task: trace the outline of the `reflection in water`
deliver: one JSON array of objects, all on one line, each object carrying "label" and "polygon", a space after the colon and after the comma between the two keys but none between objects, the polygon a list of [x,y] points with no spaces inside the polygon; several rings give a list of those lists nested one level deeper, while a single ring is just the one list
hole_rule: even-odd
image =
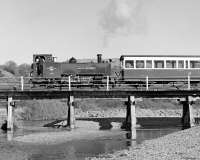
[{"label": "reflection in water", "polygon": [[7,139],[8,141],[12,141],[13,139],[13,131],[7,131],[6,135],[7,133]]},{"label": "reflection in water", "polygon": [[128,139],[136,139],[137,134],[136,133],[136,128],[132,128],[132,130],[126,134],[130,135],[129,136]]},{"label": "reflection in water", "polygon": [[137,139],[130,139],[130,138],[132,134],[129,134],[132,132],[125,132],[125,131],[118,135],[99,137],[92,140],[81,140],[77,141],[77,140],[57,145],[53,145],[33,146],[30,148],[28,150],[26,146],[26,152],[31,153],[32,153],[30,157],[29,156],[29,160],[41,160],[45,159],[52,160],[58,159],[56,160],[72,159],[74,160],[79,159],[83,159],[87,157],[92,157],[100,155],[98,154],[111,153],[115,151],[129,148],[131,146],[137,146],[140,142],[153,137],[159,137],[166,134],[174,131],[175,130],[171,130],[167,131],[166,129],[151,130],[147,129],[149,130],[137,130]]},{"label": "reflection in water", "polygon": [[77,157],[75,155],[76,151],[74,147],[75,146],[70,146],[67,153],[69,154],[67,154],[69,158],[69,159],[73,159],[73,157]]},{"label": "reflection in water", "polygon": [[126,134],[127,144],[126,142],[127,146],[128,147],[133,145],[133,141],[135,146],[135,142],[137,135],[136,128],[131,129],[133,130],[127,132]]}]

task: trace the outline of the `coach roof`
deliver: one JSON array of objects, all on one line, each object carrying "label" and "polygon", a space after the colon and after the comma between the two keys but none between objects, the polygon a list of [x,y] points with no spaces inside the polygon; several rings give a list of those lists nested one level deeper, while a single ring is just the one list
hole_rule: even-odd
[{"label": "coach roof", "polygon": [[200,55],[160,55],[156,54],[152,55],[154,54],[148,55],[143,55],[135,54],[133,55],[121,55],[120,60],[123,60],[125,56],[126,57],[183,57],[188,58],[186,57],[196,58],[194,57],[200,58]]}]

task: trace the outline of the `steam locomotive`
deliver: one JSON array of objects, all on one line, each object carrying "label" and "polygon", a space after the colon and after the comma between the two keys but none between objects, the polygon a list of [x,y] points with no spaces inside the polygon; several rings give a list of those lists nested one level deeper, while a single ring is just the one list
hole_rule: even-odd
[{"label": "steam locomotive", "polygon": [[52,86],[60,85],[60,86],[68,83],[69,79],[67,78],[70,76],[71,83],[76,85],[79,86],[87,84],[88,85],[102,84],[106,82],[106,76],[110,76],[111,74],[111,65],[110,61],[103,61],[102,59],[102,55],[100,54],[97,55],[97,62],[91,62],[83,63],[77,62],[77,60],[73,57],[68,60],[70,61],[64,62],[56,62],[54,57],[50,54],[37,54],[33,55],[33,63],[31,67],[31,75],[32,79],[31,80],[33,85],[48,85],[48,84]]}]

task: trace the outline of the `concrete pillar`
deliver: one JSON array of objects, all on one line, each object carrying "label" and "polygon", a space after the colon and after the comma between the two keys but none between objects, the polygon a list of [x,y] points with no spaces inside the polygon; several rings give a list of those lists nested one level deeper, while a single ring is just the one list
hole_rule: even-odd
[{"label": "concrete pillar", "polygon": [[131,131],[135,129],[136,125],[136,117],[135,102],[135,97],[133,96],[129,96],[128,98],[127,107],[127,111],[126,118],[125,122],[122,127],[124,129],[129,130]]},{"label": "concrete pillar", "polygon": [[12,132],[13,128],[13,110],[12,101],[12,97],[8,97],[8,101],[6,102],[8,102],[7,111],[7,130],[11,130]]},{"label": "concrete pillar", "polygon": [[195,126],[195,121],[193,113],[193,106],[192,108],[193,101],[191,96],[187,96],[185,100],[186,101],[182,101],[183,107],[182,122],[182,128],[184,129],[189,128]]},{"label": "concrete pillar", "polygon": [[74,102],[74,97],[73,96],[69,96],[68,99],[68,115],[67,120],[68,124],[67,124],[71,129],[75,128],[75,117]]}]

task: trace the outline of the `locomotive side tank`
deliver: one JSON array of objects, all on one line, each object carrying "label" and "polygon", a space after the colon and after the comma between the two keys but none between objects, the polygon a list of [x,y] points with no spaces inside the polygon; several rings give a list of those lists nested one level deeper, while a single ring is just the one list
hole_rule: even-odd
[{"label": "locomotive side tank", "polygon": [[109,63],[71,63],[73,64],[67,63],[62,63],[61,66],[61,71],[62,71],[61,75],[64,76],[72,75],[77,76],[106,76],[110,75],[111,71],[111,68]]}]

